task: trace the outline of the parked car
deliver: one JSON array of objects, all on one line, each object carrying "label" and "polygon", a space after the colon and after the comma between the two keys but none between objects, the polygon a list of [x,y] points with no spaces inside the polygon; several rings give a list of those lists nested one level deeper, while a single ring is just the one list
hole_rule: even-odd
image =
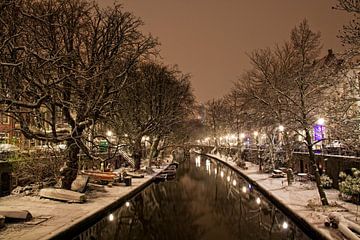
[{"label": "parked car", "polygon": [[67,147],[66,144],[60,144],[56,145],[50,144],[46,144],[42,145],[39,145],[35,147],[34,146],[34,150],[41,151],[45,151],[43,152],[50,151],[62,151],[66,150]]},{"label": "parked car", "polygon": [[342,143],[338,140],[335,140],[331,142],[331,143],[325,146],[328,148],[346,148],[346,145]]},{"label": "parked car", "polygon": [[67,145],[65,144],[59,144],[55,146],[55,149],[59,151],[65,151],[67,149]]}]

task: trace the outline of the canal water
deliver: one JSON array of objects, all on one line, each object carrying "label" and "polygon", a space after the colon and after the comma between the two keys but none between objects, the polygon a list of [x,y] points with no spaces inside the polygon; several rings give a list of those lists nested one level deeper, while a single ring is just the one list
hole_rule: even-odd
[{"label": "canal water", "polygon": [[164,240],[219,240],[252,239],[256,240],[267,239],[310,239],[281,212],[258,192],[252,185],[248,183],[230,168],[211,159],[193,155],[190,159],[180,164],[177,173],[176,179],[159,183],[153,183],[143,191],[113,212],[73,239],[111,239]]}]

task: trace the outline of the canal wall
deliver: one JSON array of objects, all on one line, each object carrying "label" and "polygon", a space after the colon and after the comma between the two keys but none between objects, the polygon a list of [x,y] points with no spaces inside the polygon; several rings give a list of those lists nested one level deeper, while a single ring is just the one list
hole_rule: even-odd
[{"label": "canal wall", "polygon": [[[238,174],[253,186],[257,190],[267,199],[286,215],[303,231],[312,239],[322,240],[333,239],[325,232],[320,230],[307,220],[289,207],[288,204],[283,201],[278,197],[273,194],[269,189],[267,189],[261,184],[244,172],[237,167],[233,162],[229,162],[225,161],[218,157],[214,155],[208,154],[201,154],[214,159],[220,162],[230,168]],[[262,180],[263,182],[263,177]]]},{"label": "canal wall", "polygon": [[[351,173],[351,168],[355,168],[360,169],[360,158],[358,157],[347,156],[333,155],[326,155],[316,154],[315,157],[322,169],[324,174],[328,175],[333,181],[333,187],[337,189],[339,188],[339,173],[342,172]],[[309,155],[306,153],[294,153],[293,157],[295,164],[296,171],[301,172],[308,172],[309,167],[305,168],[305,167],[310,165],[309,162]]]},{"label": "canal wall", "polygon": [[[351,156],[332,155],[326,154],[315,154],[315,160],[319,162],[320,172],[327,175],[333,180],[333,188],[339,189],[339,173],[342,172],[351,173],[351,168],[355,168],[360,169],[360,158]],[[311,173],[312,170],[309,159],[309,154],[305,152],[294,152],[292,156],[295,164],[294,172],[307,173]],[[259,155],[258,151],[253,149],[247,149],[245,152],[245,160],[259,165]]]},{"label": "canal wall", "polygon": [[[337,155],[323,154],[315,154],[315,160],[319,162],[321,172],[329,176],[333,181],[333,188],[339,189],[339,172],[351,173],[351,168],[355,168],[360,169],[360,157],[348,156]],[[294,152],[292,156],[295,164],[294,172],[307,173],[311,173],[311,169],[309,159],[309,154],[306,152]],[[245,149],[243,156],[245,161],[249,161],[255,164],[259,164],[262,150],[252,149]],[[224,154],[233,156],[239,149],[235,147],[229,148],[225,147],[221,147],[217,150],[223,154]],[[196,146],[203,150],[203,152],[209,152],[215,147],[211,146]],[[281,156],[281,153],[278,155]]]}]

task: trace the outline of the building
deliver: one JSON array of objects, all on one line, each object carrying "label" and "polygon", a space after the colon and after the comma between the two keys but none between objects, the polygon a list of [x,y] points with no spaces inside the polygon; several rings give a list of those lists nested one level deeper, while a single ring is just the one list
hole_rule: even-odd
[{"label": "building", "polygon": [[0,113],[0,143],[3,143],[16,144],[18,140],[18,134],[15,130],[15,121],[7,115],[3,113]]}]

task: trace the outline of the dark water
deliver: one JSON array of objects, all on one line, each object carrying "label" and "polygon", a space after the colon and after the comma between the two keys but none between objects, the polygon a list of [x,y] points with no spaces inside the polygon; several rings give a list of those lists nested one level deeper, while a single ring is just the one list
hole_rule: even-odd
[{"label": "dark water", "polygon": [[193,156],[192,159],[186,161],[179,166],[176,179],[158,184],[152,184],[141,193],[74,239],[119,239],[160,240],[201,240],[264,239],[309,239],[307,236],[250,185],[229,168],[212,160]]}]

